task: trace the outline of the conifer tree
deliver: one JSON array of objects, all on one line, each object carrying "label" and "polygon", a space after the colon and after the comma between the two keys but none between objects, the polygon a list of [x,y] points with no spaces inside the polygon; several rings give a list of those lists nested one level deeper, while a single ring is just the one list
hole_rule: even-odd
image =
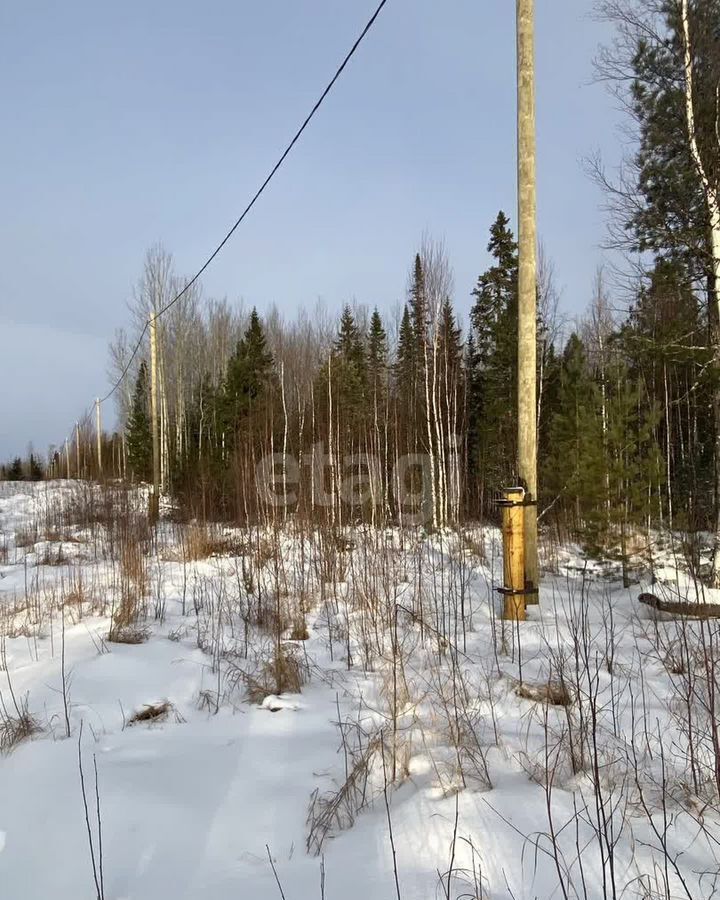
[{"label": "conifer tree", "polygon": [[139,368],[132,400],[126,435],[127,442],[128,464],[133,476],[138,479],[144,481],[149,479],[151,475],[152,459],[152,440],[150,416],[148,411],[149,393],[149,382],[146,362],[142,361]]},{"label": "conifer tree", "polygon": [[[625,178],[622,185],[613,185],[613,203],[620,217],[615,234],[632,248],[681,263],[694,290],[703,289],[707,300],[708,344],[714,355],[712,361],[714,390],[710,407],[715,440],[711,474],[716,502],[712,525],[715,546],[712,582],[720,583],[720,374],[720,152],[717,127],[717,86],[720,79],[720,55],[718,49],[720,2],[711,0],[636,0],[632,3],[607,0],[600,5],[609,20],[617,25],[620,40],[601,59],[601,73],[620,85],[629,85],[627,100],[640,139],[632,179]],[[676,488],[672,463],[666,486],[669,513]],[[674,399],[668,391],[668,410],[683,393],[682,387]],[[701,489],[694,492],[693,501],[706,493]]]},{"label": "conifer tree", "polygon": [[417,450],[421,445],[427,449],[426,423],[428,383],[429,379],[428,340],[429,314],[424,271],[420,255],[416,254],[412,271],[408,305],[412,336],[411,341],[411,392],[409,413],[410,417],[410,432],[412,436],[412,449]]},{"label": "conifer tree", "polygon": [[15,457],[7,470],[7,480],[12,481],[18,481],[23,479],[23,474],[22,461],[20,457]]},{"label": "conifer tree", "polygon": [[574,535],[586,531],[587,516],[604,507],[603,445],[598,388],[591,375],[583,342],[576,334],[571,334],[563,353],[560,370],[558,403],[550,425],[550,453],[545,456],[543,476],[548,494],[560,499],[571,521]]},{"label": "conifer tree", "polygon": [[394,369],[396,392],[401,404],[407,409],[413,395],[413,378],[415,367],[415,359],[413,329],[409,307],[405,304],[399,330],[396,358]]},{"label": "conifer tree", "polygon": [[469,448],[469,466],[485,490],[493,492],[501,488],[516,471],[516,433],[515,422],[517,366],[517,301],[518,265],[517,246],[505,215],[501,210],[491,228],[488,249],[495,262],[480,276],[472,295],[475,301],[471,310],[472,339],[468,355],[468,378],[470,387],[468,417],[472,443]]},{"label": "conifer tree", "polygon": [[428,338],[428,307],[426,291],[425,276],[420,255],[416,254],[413,267],[409,301],[409,309],[414,341],[414,355],[419,366],[423,358]]},{"label": "conifer tree", "polygon": [[[631,377],[643,383],[646,403],[663,411],[657,418],[655,440],[664,457],[665,476],[664,483],[665,498],[663,516],[668,525],[688,527],[691,523],[707,522],[712,513],[713,447],[712,422],[706,411],[712,408],[713,374],[711,366],[712,350],[706,346],[707,318],[696,295],[690,286],[687,268],[677,258],[658,258],[647,283],[640,291],[620,335],[624,353],[629,362]],[[691,508],[679,499],[692,494]]]},{"label": "conifer tree", "polygon": [[388,346],[387,337],[380,314],[375,307],[370,320],[367,344],[367,360],[368,382],[375,395],[379,392],[384,384],[387,373],[388,359]]},{"label": "conifer tree", "polygon": [[229,360],[223,386],[217,401],[217,425],[227,460],[229,452],[237,443],[238,433],[242,426],[247,432],[248,418],[252,414],[257,420],[264,414],[275,380],[272,355],[268,349],[263,327],[257,311],[253,307],[247,329]]},{"label": "conifer tree", "polygon": [[603,523],[596,507],[590,517],[599,537],[599,544],[607,555],[618,558],[622,561],[624,585],[629,587],[628,568],[630,558],[629,537],[632,529],[644,528],[645,523],[656,518],[658,492],[663,480],[663,474],[659,450],[654,435],[659,411],[651,404],[645,402],[643,385],[633,378],[625,360],[617,352],[613,357],[609,372],[609,387],[607,411],[608,424],[605,445],[605,469],[608,488],[607,507],[607,523]]},{"label": "conifer tree", "polygon": [[29,455],[28,468],[28,480],[33,481],[39,481],[43,479],[44,475],[43,469],[34,453],[32,451]]},{"label": "conifer tree", "polygon": [[368,411],[369,394],[368,387],[368,369],[364,342],[350,305],[346,304],[343,309],[336,339],[333,346],[331,371],[333,376],[333,387],[338,408],[342,408],[346,414],[344,417],[347,428],[346,436],[353,435],[357,438],[357,430],[362,426]]}]

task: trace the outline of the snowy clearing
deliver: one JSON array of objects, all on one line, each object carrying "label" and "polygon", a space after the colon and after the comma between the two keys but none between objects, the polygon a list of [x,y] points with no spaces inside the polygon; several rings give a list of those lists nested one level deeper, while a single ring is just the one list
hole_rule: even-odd
[{"label": "snowy clearing", "polygon": [[[197,898],[400,898],[711,897],[719,870],[720,737],[717,727],[717,621],[663,618],[636,603],[650,576],[626,589],[611,566],[586,563],[575,548],[547,553],[541,603],[518,628],[495,616],[501,565],[497,532],[490,528],[424,535],[356,528],[329,535],[294,523],[247,531],[163,522],[155,539],[143,527],[144,494],[57,482],[0,486],[0,633],[3,639],[0,678],[0,896],[9,900]],[[655,551],[655,592],[713,602],[718,594],[699,590],[668,547]],[[88,814],[82,804],[81,761]]]}]

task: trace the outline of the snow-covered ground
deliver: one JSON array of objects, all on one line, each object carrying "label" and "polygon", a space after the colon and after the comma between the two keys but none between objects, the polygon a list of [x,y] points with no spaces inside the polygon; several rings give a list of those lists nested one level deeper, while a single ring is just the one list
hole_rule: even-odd
[{"label": "snow-covered ground", "polygon": [[[212,900],[426,898],[712,897],[720,867],[718,796],[720,753],[715,696],[718,631],[714,621],[662,621],[636,602],[641,583],[624,589],[615,568],[586,562],[577,547],[547,551],[541,606],[530,608],[528,621],[515,628],[496,617],[500,556],[497,532],[491,529],[427,535],[350,528],[339,538],[290,525],[250,532],[213,529],[206,559],[196,549],[201,528],[163,522],[155,539],[141,526],[144,497],[58,482],[38,485],[0,484],[0,747],[0,898],[11,900],[206,898]],[[655,548],[656,592],[695,600],[699,590],[666,539]],[[139,616],[120,643],[108,639],[124,596],[140,600]],[[162,703],[165,714],[134,723],[132,717]],[[300,693],[272,691],[279,684],[303,681]],[[140,563],[130,549],[138,538],[145,545]],[[109,524],[116,502],[125,525]],[[34,733],[16,741],[20,723]]]}]

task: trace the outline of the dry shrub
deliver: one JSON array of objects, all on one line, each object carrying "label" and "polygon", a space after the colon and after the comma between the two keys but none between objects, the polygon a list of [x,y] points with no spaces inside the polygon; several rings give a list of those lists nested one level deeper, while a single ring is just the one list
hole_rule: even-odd
[{"label": "dry shrub", "polygon": [[71,560],[64,551],[62,542],[55,549],[51,544],[47,544],[42,555],[38,555],[37,564],[47,566],[60,566],[67,565]]},{"label": "dry shrub", "polygon": [[139,614],[138,605],[138,598],[130,593],[123,592],[122,598],[120,603],[113,613],[112,625],[110,630],[111,640],[116,640],[111,636],[116,633],[138,630],[133,628]]},{"label": "dry shrub", "polygon": [[27,700],[21,701],[15,715],[11,715],[4,711],[0,711],[0,753],[8,754],[22,742],[43,731],[41,726],[32,714],[28,711]]},{"label": "dry shrub", "polygon": [[[448,672],[442,665],[433,665],[427,683],[429,690],[423,699],[429,713],[429,724],[421,723],[424,744],[431,758],[438,786],[447,797],[470,786],[486,791],[493,788],[487,758],[488,749],[497,739],[488,717],[482,712],[479,704],[492,704],[491,691],[484,692],[482,686],[468,683],[459,666]],[[409,753],[410,734],[400,745],[400,750]],[[434,736],[435,749],[427,743],[427,733]],[[407,776],[407,770],[397,769]],[[404,763],[401,755],[400,766]]]},{"label": "dry shrub", "polygon": [[557,706],[569,707],[572,703],[572,698],[569,690],[563,682],[557,681],[548,681],[550,682],[536,684],[525,682],[519,683],[515,689],[515,693],[520,697],[535,702]]},{"label": "dry shrub", "polygon": [[265,698],[275,692],[268,685],[263,683],[255,677],[238,666],[232,666],[228,677],[232,688],[243,687],[246,700],[250,703],[256,705],[261,705]]},{"label": "dry shrub", "polygon": [[244,548],[241,542],[233,539],[231,535],[226,534],[204,523],[194,523],[188,529],[184,543],[185,553],[185,558],[189,560],[198,560],[213,556],[230,555],[241,555]]},{"label": "dry shrub", "polygon": [[131,632],[136,633],[140,630],[133,627],[140,617],[142,601],[148,590],[147,562],[142,534],[136,534],[133,529],[129,529],[122,534],[119,547],[120,555],[120,602],[113,612],[110,640],[118,642],[113,633]]},{"label": "dry shrub", "polygon": [[481,563],[487,563],[487,558],[486,549],[482,534],[479,539],[471,532],[466,531],[461,533],[459,543],[459,553],[474,558]]},{"label": "dry shrub", "polygon": [[50,543],[62,543],[79,544],[83,542],[80,538],[72,534],[66,529],[62,529],[55,527],[47,528],[41,538],[41,539]]},{"label": "dry shrub", "polygon": [[271,657],[260,663],[258,670],[251,674],[234,663],[230,663],[228,673],[228,681],[232,690],[242,685],[247,701],[253,704],[261,704],[267,696],[288,693],[300,693],[306,678],[305,669],[292,646],[283,645],[279,649],[275,649]]},{"label": "dry shrub", "polygon": [[87,599],[81,586],[70,590],[63,598],[63,605],[67,607],[74,607],[76,606],[81,607]]},{"label": "dry shrub", "polygon": [[172,714],[176,723],[184,721],[173,704],[169,700],[165,700],[152,704],[146,704],[139,710],[133,713],[127,721],[128,727],[139,724],[156,724],[167,720]]},{"label": "dry shrub", "polygon": [[[317,788],[312,794],[306,823],[308,830],[306,845],[307,851],[317,856],[321,854],[326,840],[335,833],[352,827],[359,813],[371,805],[378,792],[371,783],[371,775],[376,762],[383,757],[383,739],[380,733],[365,737],[367,742],[363,743],[363,735],[358,727],[355,746],[350,748],[343,730],[343,743],[348,755],[347,776],[337,789],[321,795]],[[339,727],[344,728],[343,724],[339,723]]]},{"label": "dry shrub", "polygon": [[333,543],[336,549],[340,552],[351,552],[355,550],[357,545],[354,539],[342,533],[334,533],[332,537]]},{"label": "dry shrub", "polygon": [[147,577],[145,549],[140,541],[134,539],[134,535],[128,535],[126,539],[122,541],[120,548],[120,565],[123,578],[135,588],[136,592],[143,594],[147,591]]},{"label": "dry shrub", "polygon": [[4,632],[5,636],[12,639],[22,637],[28,639],[34,639],[43,637],[45,633],[41,623],[32,621],[28,616],[21,622],[16,622],[11,620]]},{"label": "dry shrub", "polygon": [[143,643],[147,640],[151,631],[147,628],[127,626],[114,626],[110,630],[107,637],[108,641],[112,643],[133,645]]},{"label": "dry shrub", "polygon": [[69,497],[61,497],[54,498],[52,506],[48,508],[48,520],[56,526],[76,526],[82,528],[89,528],[100,525],[110,528],[115,522],[117,518],[129,505],[129,491],[118,485],[105,485],[101,486],[85,482],[76,482]]},{"label": "dry shrub", "polygon": [[269,682],[272,678],[273,689],[272,693],[276,694],[291,693],[300,693],[305,679],[302,665],[293,648],[282,645],[275,653],[274,658],[264,666],[264,675]]},{"label": "dry shrub", "polygon": [[212,713],[217,713],[219,706],[219,697],[217,692],[205,689],[199,692],[197,703],[198,709]]},{"label": "dry shrub", "polygon": [[251,551],[255,558],[256,565],[259,570],[274,558],[278,552],[276,546],[269,540],[262,539],[253,545]]},{"label": "dry shrub", "polygon": [[20,529],[15,532],[15,546],[19,548],[25,548],[34,546],[38,539],[37,527],[30,529]]},{"label": "dry shrub", "polygon": [[290,628],[290,617],[287,610],[275,598],[268,596],[263,600],[258,598],[256,602],[249,602],[246,619],[247,623],[256,627],[272,635],[282,634]]},{"label": "dry shrub", "polygon": [[319,536],[317,561],[319,578],[324,584],[335,584],[346,581],[348,561],[343,539],[333,531],[325,532],[320,531]]},{"label": "dry shrub", "polygon": [[290,633],[290,640],[295,641],[305,641],[309,639],[309,633],[304,618],[298,618],[293,623]]}]

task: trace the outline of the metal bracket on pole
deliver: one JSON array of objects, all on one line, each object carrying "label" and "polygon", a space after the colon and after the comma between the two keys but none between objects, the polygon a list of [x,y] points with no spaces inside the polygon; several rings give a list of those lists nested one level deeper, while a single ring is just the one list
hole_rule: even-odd
[{"label": "metal bracket on pole", "polygon": [[503,576],[504,586],[500,592],[504,598],[503,618],[507,620],[520,621],[526,619],[525,608],[526,604],[525,595],[524,560],[525,529],[524,528],[526,492],[524,486],[515,486],[504,489],[504,497],[497,502],[502,509],[503,559]]}]

